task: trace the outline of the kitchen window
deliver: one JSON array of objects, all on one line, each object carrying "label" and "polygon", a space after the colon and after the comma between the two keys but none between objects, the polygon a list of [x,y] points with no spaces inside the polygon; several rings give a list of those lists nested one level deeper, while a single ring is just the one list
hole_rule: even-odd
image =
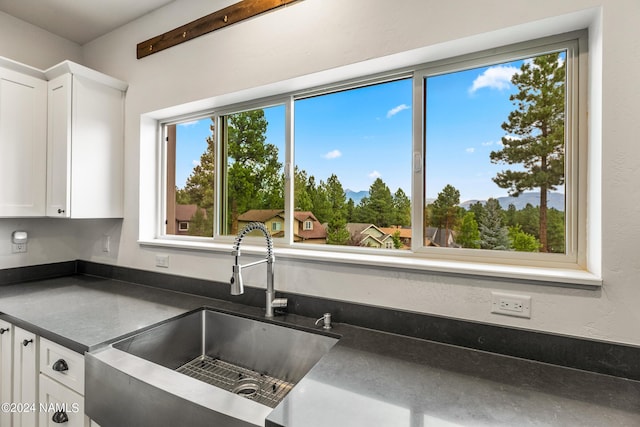
[{"label": "kitchen window", "polygon": [[578,193],[579,181],[585,179],[585,109],[579,48],[582,32],[405,68],[389,74],[343,82],[216,109],[204,114],[162,123],[166,140],[164,162],[166,216],[161,236],[175,234],[170,225],[181,208],[189,221],[189,234],[228,243],[243,225],[253,221],[265,222],[278,246],[330,252],[407,257],[418,259],[466,261],[512,265],[584,267],[586,225],[584,221],[585,199]]}]

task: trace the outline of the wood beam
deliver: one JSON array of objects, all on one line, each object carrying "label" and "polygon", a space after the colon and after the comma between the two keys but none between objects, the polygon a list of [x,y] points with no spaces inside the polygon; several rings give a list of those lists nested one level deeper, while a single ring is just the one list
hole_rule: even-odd
[{"label": "wood beam", "polygon": [[167,32],[142,42],[137,45],[137,60],[165,49],[169,48],[211,32],[242,21],[266,12],[301,0],[244,0]]}]

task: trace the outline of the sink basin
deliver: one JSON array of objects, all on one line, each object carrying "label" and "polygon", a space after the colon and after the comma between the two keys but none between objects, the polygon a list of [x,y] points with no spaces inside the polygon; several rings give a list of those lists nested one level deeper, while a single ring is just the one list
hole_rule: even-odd
[{"label": "sink basin", "polygon": [[170,320],[150,329],[115,343],[105,350],[86,355],[86,413],[101,425],[187,425],[191,426],[206,425],[264,425],[264,420],[268,414],[337,341],[334,337],[283,326],[257,319],[234,315],[209,309],[202,309]]}]

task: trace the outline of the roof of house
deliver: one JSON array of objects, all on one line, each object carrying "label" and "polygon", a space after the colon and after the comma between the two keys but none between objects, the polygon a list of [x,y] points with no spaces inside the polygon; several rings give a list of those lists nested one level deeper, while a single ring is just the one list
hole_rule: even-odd
[{"label": "roof of house", "polygon": [[350,234],[355,235],[364,233],[366,230],[372,227],[376,227],[377,228],[376,226],[370,223],[347,223],[346,225],[346,229],[348,230]]},{"label": "roof of house", "polygon": [[252,209],[238,216],[238,221],[249,222],[264,222],[277,216],[283,217],[284,209]]},{"label": "roof of house", "polygon": [[[298,229],[294,230],[295,234],[306,240],[311,239],[325,239],[327,236],[327,230],[324,225],[320,223],[312,212],[308,211],[295,211],[294,214],[295,219],[298,221]],[[313,223],[313,228],[310,230],[304,230],[304,222],[310,219]]]},{"label": "roof of house", "polygon": [[[381,246],[390,236],[390,234],[386,233],[383,229],[373,224],[367,223],[347,223],[346,228],[352,236],[356,237],[361,236],[363,237],[356,242],[361,245],[366,239],[370,238],[376,240]],[[378,231],[382,235],[376,236],[368,233],[365,231],[372,229],[372,228]]]},{"label": "roof of house", "polygon": [[379,227],[379,229],[383,231],[385,233],[390,235],[394,235],[398,230],[399,232],[399,237],[402,239],[411,239],[412,237],[412,229],[410,228],[406,228],[394,226],[390,227]]},{"label": "roof of house", "polygon": [[[198,206],[194,204],[186,204],[188,205],[180,204],[176,204],[175,209],[175,217],[176,221],[190,221],[196,212],[198,208]],[[205,218],[207,217],[206,209],[202,208],[201,209]]]}]

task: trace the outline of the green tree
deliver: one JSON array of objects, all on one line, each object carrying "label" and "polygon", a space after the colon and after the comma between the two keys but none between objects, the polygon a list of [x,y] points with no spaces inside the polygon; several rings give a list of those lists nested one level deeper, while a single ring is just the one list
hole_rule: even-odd
[{"label": "green tree", "polygon": [[400,231],[398,230],[396,230],[392,235],[393,244],[395,249],[401,249],[403,245],[400,236]]},{"label": "green tree", "polygon": [[281,184],[280,178],[282,165],[278,160],[278,148],[274,145],[266,142],[266,130],[268,124],[262,109],[228,115],[225,119],[226,125],[228,162],[227,169],[228,213],[228,224],[231,234],[236,234],[238,230],[238,216],[251,209],[272,208],[274,206],[265,206],[265,202]]},{"label": "green tree", "polygon": [[207,218],[212,218],[212,209],[206,216],[202,208],[198,208],[190,220],[188,234],[195,236],[213,236],[213,221]]},{"label": "green tree", "polygon": [[547,231],[549,252],[558,253],[565,253],[565,213],[554,208],[548,210],[548,227]]},{"label": "green tree", "polygon": [[516,251],[523,252],[538,252],[540,247],[540,243],[534,236],[523,231],[519,225],[509,227],[509,236],[511,243],[512,248]]},{"label": "green tree", "polygon": [[361,201],[356,210],[356,217],[358,222],[370,223],[380,227],[387,227],[391,225],[394,219],[393,210],[393,198],[390,190],[381,178],[377,178],[370,187],[369,192],[369,197],[364,197]]},{"label": "green tree", "polygon": [[393,224],[403,226],[411,226],[411,203],[409,199],[405,193],[401,188],[397,188],[399,189],[394,193],[393,198],[393,203],[394,215]]},{"label": "green tree", "polygon": [[449,237],[453,229],[457,227],[459,219],[460,209],[460,192],[456,188],[449,184],[448,183],[438,195],[436,199],[432,204],[431,221],[431,225],[445,230],[447,243],[449,241]]},{"label": "green tree", "polygon": [[317,185],[314,176],[309,176],[307,184],[307,192],[311,201],[312,211],[320,223],[328,223],[332,214],[331,205],[329,200],[325,183],[322,181]]},{"label": "green tree", "polygon": [[509,250],[511,246],[507,227],[503,226],[503,220],[502,209],[497,199],[491,198],[486,202],[485,209],[485,214],[479,223],[480,239],[480,245],[482,249],[501,250]]},{"label": "green tree", "polygon": [[523,166],[525,170],[505,170],[497,174],[493,179],[498,186],[509,190],[509,195],[518,196],[525,190],[540,189],[540,207],[539,234],[542,252],[548,252],[547,224],[547,201],[548,193],[564,183],[564,140],[565,104],[565,61],[561,60],[559,52],[536,57],[531,61],[524,62],[519,73],[514,74],[511,81],[520,91],[509,98],[516,107],[501,126],[509,135],[502,138],[503,148],[490,154],[492,163],[518,164]]},{"label": "green tree", "polygon": [[480,249],[480,235],[478,223],[475,218],[475,212],[467,212],[462,218],[456,239],[456,243],[460,244],[464,248]]},{"label": "green tree", "polygon": [[312,201],[307,190],[308,179],[307,174],[305,170],[299,170],[297,165],[294,170],[294,209],[301,211],[313,211],[313,206]]},{"label": "green tree", "polygon": [[473,212],[475,216],[475,219],[478,223],[482,221],[482,220],[485,215],[485,210],[484,206],[482,202],[479,201],[469,206],[469,212]]},{"label": "green tree", "polygon": [[354,200],[350,197],[346,205],[346,218],[347,222],[356,222],[355,219],[355,209],[356,209]]},{"label": "green tree", "polygon": [[200,157],[200,161],[193,169],[187,180],[184,188],[176,190],[176,199],[178,204],[196,204],[199,208],[212,209],[214,199],[215,167],[215,147],[213,135],[214,135],[214,125],[212,119],[212,124],[210,125],[211,135],[206,139],[207,147],[204,152]]},{"label": "green tree", "polygon": [[332,174],[323,185],[330,210],[330,214],[327,223],[327,243],[331,244],[344,245],[348,242],[350,235],[346,228],[347,218],[347,210],[346,195],[341,183],[336,175]]}]

